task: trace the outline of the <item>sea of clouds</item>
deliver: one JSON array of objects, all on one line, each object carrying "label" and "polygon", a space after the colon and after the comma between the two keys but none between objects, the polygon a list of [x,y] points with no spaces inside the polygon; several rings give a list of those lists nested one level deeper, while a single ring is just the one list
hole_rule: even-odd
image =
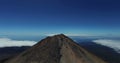
[{"label": "sea of clouds", "polygon": [[19,46],[31,46],[37,43],[36,41],[23,40],[15,40],[8,38],[0,38],[0,47],[6,47]]},{"label": "sea of clouds", "polygon": [[112,48],[119,53],[120,53],[120,40],[116,40],[106,39],[100,39],[96,40],[93,40],[94,43],[106,46]]},{"label": "sea of clouds", "polygon": [[[18,47],[23,46],[31,46],[37,43],[36,41],[24,40],[15,40],[8,38],[0,38],[0,47],[7,47],[20,46]],[[112,48],[119,53],[120,53],[120,40],[104,39],[99,39],[97,40],[93,40],[94,43],[106,46]]]}]

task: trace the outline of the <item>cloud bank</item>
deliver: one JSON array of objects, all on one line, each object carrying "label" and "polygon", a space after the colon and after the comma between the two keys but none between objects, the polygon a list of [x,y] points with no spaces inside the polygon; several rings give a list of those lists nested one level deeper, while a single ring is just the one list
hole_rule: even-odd
[{"label": "cloud bank", "polygon": [[101,39],[97,40],[93,40],[93,42],[96,42],[94,43],[99,44],[112,48],[119,53],[120,53],[120,40],[114,40],[104,39]]},{"label": "cloud bank", "polygon": [[20,40],[13,40],[9,38],[0,38],[0,47],[6,47],[19,46],[31,46],[35,44],[37,43],[35,41],[23,40],[24,41]]}]

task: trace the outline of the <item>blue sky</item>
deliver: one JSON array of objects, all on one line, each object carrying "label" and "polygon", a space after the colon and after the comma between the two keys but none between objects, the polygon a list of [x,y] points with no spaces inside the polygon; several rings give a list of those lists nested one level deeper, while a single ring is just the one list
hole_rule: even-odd
[{"label": "blue sky", "polygon": [[73,35],[95,35],[115,36],[120,36],[120,1],[116,0],[0,0],[0,35],[20,35],[25,36],[23,35],[34,36],[51,34],[63,33]]}]

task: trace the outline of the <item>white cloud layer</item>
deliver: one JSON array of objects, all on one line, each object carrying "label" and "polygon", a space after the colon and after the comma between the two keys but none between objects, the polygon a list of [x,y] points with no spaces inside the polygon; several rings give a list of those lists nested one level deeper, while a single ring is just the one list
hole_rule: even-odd
[{"label": "white cloud layer", "polygon": [[[93,36],[95,35],[85,34],[65,34],[64,32],[65,35],[70,36]],[[52,34],[46,34],[46,36],[51,36],[58,35],[60,33],[56,33]]]},{"label": "white cloud layer", "polygon": [[0,47],[6,47],[19,46],[31,46],[35,44],[37,43],[34,41],[24,40],[22,41],[18,40],[14,40],[7,38],[0,38]]},{"label": "white cloud layer", "polygon": [[115,40],[103,39],[98,39],[100,40],[96,40],[92,41],[94,42],[98,44],[99,44],[112,48],[119,53],[120,53],[120,40]]}]

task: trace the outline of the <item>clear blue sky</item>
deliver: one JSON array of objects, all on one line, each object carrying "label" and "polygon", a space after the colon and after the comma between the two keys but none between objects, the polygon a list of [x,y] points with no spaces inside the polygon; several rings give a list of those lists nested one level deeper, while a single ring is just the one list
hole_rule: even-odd
[{"label": "clear blue sky", "polygon": [[86,35],[106,35],[110,36],[111,35],[120,36],[120,1],[116,0],[0,0],[0,35],[41,35],[59,33],[71,34]]}]

